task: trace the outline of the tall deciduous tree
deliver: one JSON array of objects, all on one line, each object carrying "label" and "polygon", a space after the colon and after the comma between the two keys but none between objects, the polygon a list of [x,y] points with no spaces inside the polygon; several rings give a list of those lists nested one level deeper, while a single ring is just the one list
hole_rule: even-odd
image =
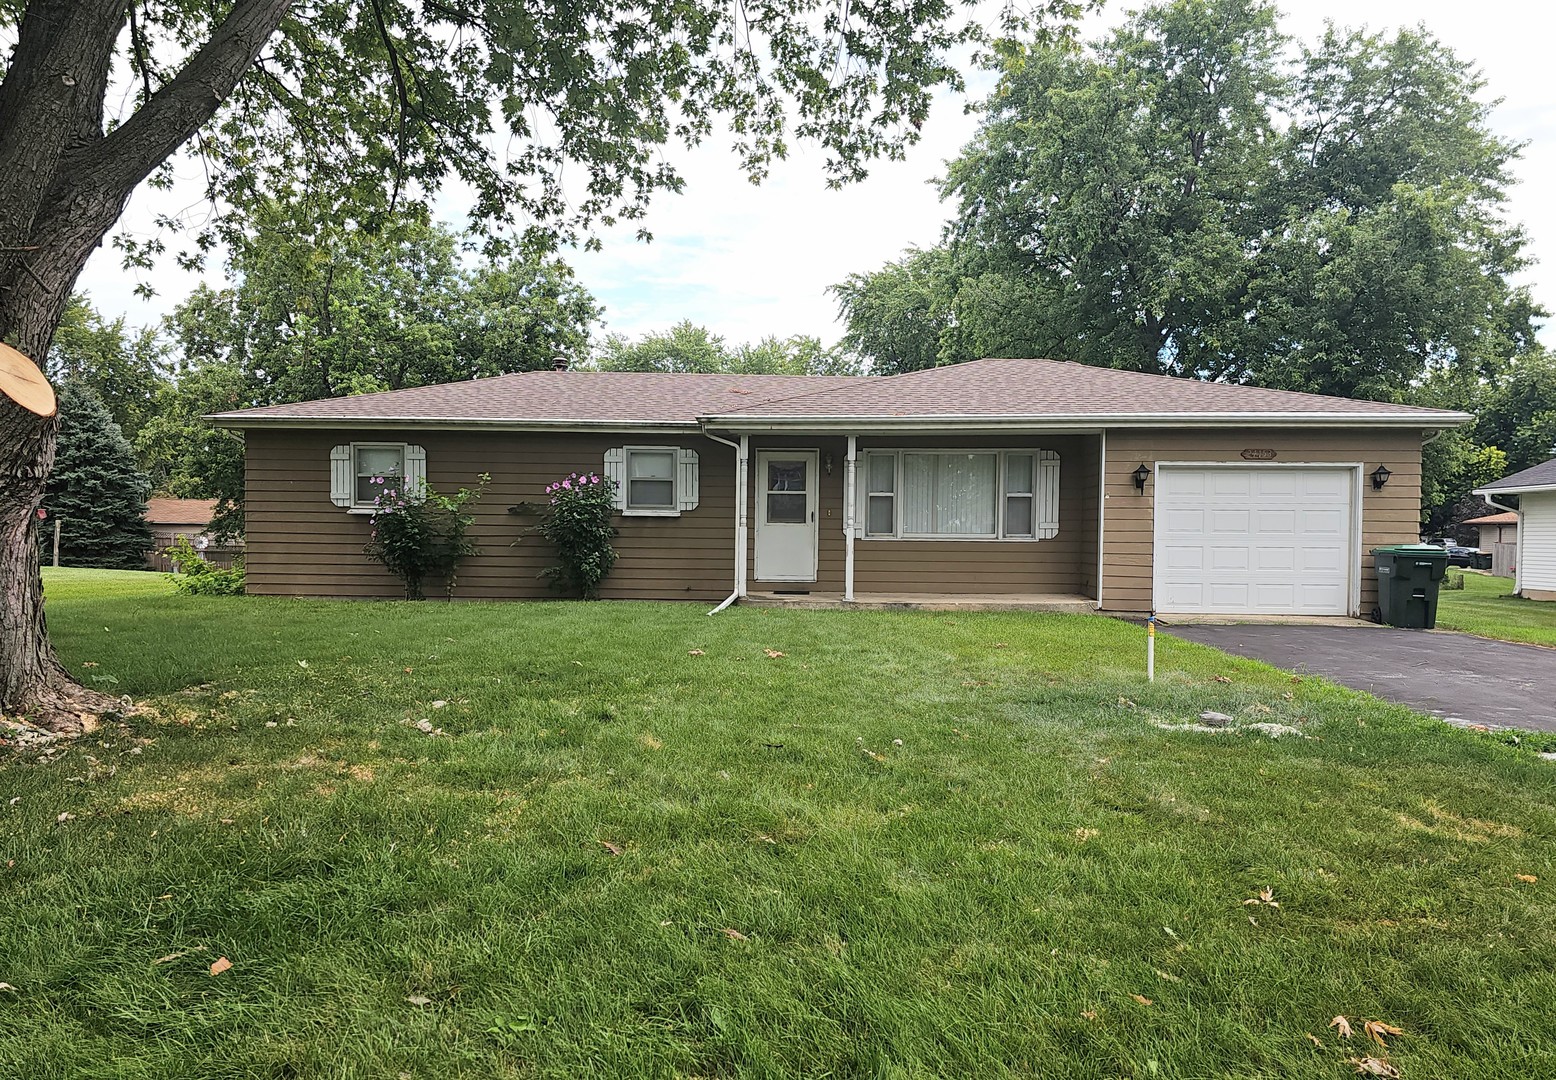
[{"label": "tall deciduous tree", "polygon": [[59,520],[61,561],[68,566],[142,570],[153,541],[145,516],[150,485],[138,466],[134,452],[107,407],[92,388],[72,380],[59,385],[60,434],[55,466],[46,490],[45,504],[51,517]]},{"label": "tall deciduous tree", "polygon": [[83,295],[71,297],[54,337],[46,368],[48,376],[57,383],[71,381],[92,388],[131,441],[153,411],[158,393],[167,384],[161,361],[162,347],[154,328],[129,331],[123,317],[107,321]]},{"label": "tall deciduous tree", "polygon": [[667,331],[649,332],[635,341],[617,333],[606,337],[589,366],[606,371],[807,375],[858,375],[864,372],[857,358],[837,349],[827,349],[817,338],[801,335],[784,338],[768,336],[756,342],[732,346],[707,328],[684,320]]},{"label": "tall deciduous tree", "polygon": [[[935,86],[961,84],[946,55],[976,32],[955,24],[956,0],[860,5],[834,0],[762,0],[754,4],[595,0],[548,6],[503,0],[18,0],[0,6],[0,27],[15,38],[0,91],[0,336],[35,358],[45,358],[72,286],[138,186],[149,179],[168,181],[168,160],[196,135],[216,209],[194,247],[237,234],[260,201],[308,190],[328,216],[372,229],[456,176],[474,190],[473,217],[495,237],[518,230],[536,240],[585,237],[594,222],[639,218],[653,192],[682,186],[659,149],[671,140],[695,144],[728,116],[744,169],[759,178],[793,133],[822,142],[833,182],[858,178],[874,155],[899,155],[923,123]],[[6,401],[0,403],[0,708],[63,722],[97,699],[69,679],[48,645],[31,522],[54,458],[57,420],[41,421]],[[110,86],[116,71],[129,76],[131,96],[128,115],[110,117]],[[1071,0],[1039,0],[1044,13],[1074,14]],[[131,259],[153,258],[153,247],[125,245]]]},{"label": "tall deciduous tree", "polygon": [[976,139],[951,166],[944,190],[957,209],[943,245],[838,285],[849,343],[882,369],[904,369],[989,355],[1041,355],[1105,365],[1346,395],[1397,399],[1430,374],[1447,368],[1485,377],[1531,346],[1538,309],[1512,279],[1525,265],[1523,233],[1505,219],[1506,170],[1518,147],[1492,136],[1478,72],[1420,29],[1386,35],[1332,30],[1313,46],[1289,55],[1272,6],[1259,0],[1175,0],[1146,8],[1109,36],[1086,47],[1043,42],[1005,52],[1003,76]]}]

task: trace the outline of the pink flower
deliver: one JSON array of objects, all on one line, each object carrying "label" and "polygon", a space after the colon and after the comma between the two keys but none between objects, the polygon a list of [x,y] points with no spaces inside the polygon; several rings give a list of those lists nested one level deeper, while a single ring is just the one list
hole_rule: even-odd
[{"label": "pink flower", "polygon": [[562,482],[562,488],[570,490],[572,487],[572,481],[570,476],[570,478]]}]

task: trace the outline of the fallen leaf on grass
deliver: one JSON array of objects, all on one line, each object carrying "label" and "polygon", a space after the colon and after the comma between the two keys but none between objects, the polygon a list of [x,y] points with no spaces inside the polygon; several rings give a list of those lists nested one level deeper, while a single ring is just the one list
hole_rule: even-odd
[{"label": "fallen leaf on grass", "polygon": [[1143,995],[1137,993],[1133,993],[1129,996],[1138,1003],[1144,1006],[1150,1006],[1154,1004],[1153,1000]]},{"label": "fallen leaf on grass", "polygon": [[62,824],[75,819],[76,815],[69,812],[62,812],[57,817],[57,823]]},{"label": "fallen leaf on grass", "polygon": [[700,649],[693,649],[688,652],[688,656],[701,656],[705,655],[705,651]]},{"label": "fallen leaf on grass", "polygon": [[768,648],[763,650],[766,656],[773,659],[784,657],[786,653]]},{"label": "fallen leaf on grass", "polygon": [[1085,827],[1081,827],[1074,830],[1075,839],[1081,843],[1099,836],[1098,830]]},{"label": "fallen leaf on grass", "polygon": [[233,965],[231,961],[223,955],[211,963],[209,970],[211,976],[216,976],[230,969]]},{"label": "fallen leaf on grass", "polygon": [[6,982],[0,982],[0,992],[17,992],[17,989],[12,985]]},{"label": "fallen leaf on grass", "polygon": [[1305,1036],[1312,1044],[1319,1047],[1323,1046],[1322,1041],[1316,1036],[1309,1032],[1305,1033]]},{"label": "fallen leaf on grass", "polygon": [[1152,969],[1157,976],[1165,981],[1173,983],[1182,983],[1182,978],[1171,973],[1158,969]]},{"label": "fallen leaf on grass", "polygon": [[1089,1021],[1095,1021],[1098,1015],[1096,1011],[1092,1010],[1083,1010],[1080,1014],[1081,1017]]},{"label": "fallen leaf on grass", "polygon": [[995,643],[992,647],[996,649],[1008,648],[1008,644],[1003,642],[998,642],[1000,643]]},{"label": "fallen leaf on grass", "polygon": [[409,1003],[416,1006],[423,1006],[431,1004],[431,999],[422,995],[409,995],[404,999]]},{"label": "fallen leaf on grass", "polygon": [[169,962],[197,952],[201,952],[205,951],[205,946],[197,946],[190,948],[177,951],[158,958],[152,961],[154,966]]},{"label": "fallen leaf on grass", "polygon": [[1515,880],[1524,883],[1532,884],[1537,882],[1538,880],[1537,876],[1530,874],[1515,874]]},{"label": "fallen leaf on grass", "polygon": [[621,846],[610,841],[602,840],[598,842],[611,856],[619,856],[624,852]]},{"label": "fallen leaf on grass", "polygon": [[1364,1029],[1368,1037],[1381,1046],[1387,1046],[1386,1036],[1397,1036],[1403,1034],[1403,1030],[1399,1028],[1382,1021],[1369,1020],[1364,1023]]},{"label": "fallen leaf on grass", "polygon": [[1267,886],[1260,890],[1257,896],[1253,898],[1247,899],[1242,902],[1244,906],[1253,905],[1262,905],[1277,908],[1281,906],[1279,902],[1273,899],[1273,889]]},{"label": "fallen leaf on grass", "polygon": [[1230,677],[1223,675],[1218,675],[1214,677],[1214,681],[1218,683],[1228,684],[1233,681]]},{"label": "fallen leaf on grass", "polygon": [[735,929],[726,927],[721,930],[724,935],[735,941],[745,942],[749,940],[748,936]]},{"label": "fallen leaf on grass", "polygon": [[1397,1068],[1388,1062],[1368,1056],[1358,1059],[1351,1059],[1351,1063],[1355,1066],[1356,1070],[1359,1075],[1389,1078],[1398,1078],[1402,1075]]},{"label": "fallen leaf on grass", "polygon": [[1337,1015],[1329,1022],[1328,1027],[1337,1029],[1338,1033],[1341,1038],[1350,1038],[1353,1034],[1353,1030],[1347,1018],[1342,1015]]}]

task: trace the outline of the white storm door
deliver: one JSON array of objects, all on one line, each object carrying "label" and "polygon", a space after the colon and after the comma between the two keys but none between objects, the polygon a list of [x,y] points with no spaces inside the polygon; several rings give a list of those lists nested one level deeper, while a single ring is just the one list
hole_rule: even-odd
[{"label": "white storm door", "polygon": [[1155,502],[1154,607],[1164,613],[1308,615],[1349,615],[1352,597],[1354,469],[1343,467],[1201,467],[1162,464],[1157,473]]},{"label": "white storm door", "polygon": [[757,458],[755,561],[755,578],[768,581],[815,581],[817,564],[817,451],[758,451]]}]

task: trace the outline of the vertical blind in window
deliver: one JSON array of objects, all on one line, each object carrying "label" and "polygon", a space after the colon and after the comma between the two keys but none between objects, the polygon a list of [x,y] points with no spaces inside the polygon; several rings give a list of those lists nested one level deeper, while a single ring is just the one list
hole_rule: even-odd
[{"label": "vertical blind in window", "polygon": [[962,452],[874,451],[866,453],[862,496],[865,537],[900,538],[1047,539],[1058,534],[1058,455],[1051,451],[982,451]]}]

